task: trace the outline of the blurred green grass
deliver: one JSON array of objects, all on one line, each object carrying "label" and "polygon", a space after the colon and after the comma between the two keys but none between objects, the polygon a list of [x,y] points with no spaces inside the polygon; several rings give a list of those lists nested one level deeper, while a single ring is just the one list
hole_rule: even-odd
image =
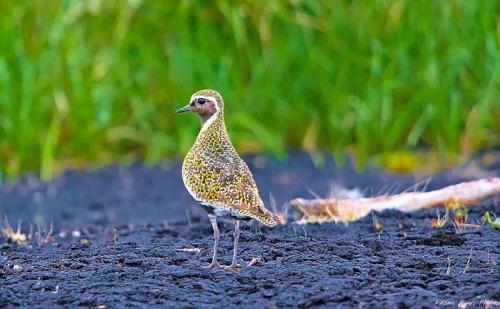
[{"label": "blurred green grass", "polygon": [[222,93],[226,102],[226,121],[236,147],[241,151],[268,151],[283,157],[285,147],[303,147],[309,150],[326,149],[340,156],[347,151],[354,153],[359,163],[374,154],[387,154],[424,147],[447,155],[459,154],[500,146],[500,51],[499,4],[498,0],[456,1],[150,1],[131,0],[126,1],[34,1],[2,0],[0,5],[0,174],[12,176],[28,170],[39,170],[44,178],[50,178],[54,170],[67,166],[77,166],[143,158],[150,163],[173,155],[181,157],[191,145],[200,126],[194,115],[180,117],[173,112],[185,104],[195,90],[212,87]]}]

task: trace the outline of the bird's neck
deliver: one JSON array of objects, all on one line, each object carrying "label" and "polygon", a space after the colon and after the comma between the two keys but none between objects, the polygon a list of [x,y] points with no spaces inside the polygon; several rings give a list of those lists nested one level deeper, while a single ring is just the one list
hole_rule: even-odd
[{"label": "bird's neck", "polygon": [[201,117],[202,126],[197,139],[198,140],[206,138],[210,136],[212,137],[216,136],[223,137],[227,137],[227,133],[224,121],[223,110],[218,111],[209,117]]}]

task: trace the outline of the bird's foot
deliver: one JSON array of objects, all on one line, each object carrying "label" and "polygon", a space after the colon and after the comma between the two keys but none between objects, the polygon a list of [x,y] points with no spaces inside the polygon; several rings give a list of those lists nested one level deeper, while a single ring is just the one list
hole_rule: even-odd
[{"label": "bird's foot", "polygon": [[203,267],[206,269],[218,268],[222,268],[222,267],[218,262],[217,260],[213,260],[209,265]]},{"label": "bird's foot", "polygon": [[239,272],[241,270],[241,266],[239,264],[233,263],[231,265],[227,266],[224,267],[224,269],[234,272]]}]

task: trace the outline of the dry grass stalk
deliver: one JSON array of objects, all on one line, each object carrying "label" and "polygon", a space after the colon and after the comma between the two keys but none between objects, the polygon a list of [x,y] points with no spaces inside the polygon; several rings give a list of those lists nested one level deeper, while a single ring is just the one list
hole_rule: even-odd
[{"label": "dry grass stalk", "polygon": [[1,229],[2,235],[10,241],[14,243],[20,244],[24,244],[27,242],[27,238],[25,234],[21,233],[21,224],[19,221],[18,226],[18,227],[16,231],[13,230],[9,223],[6,216],[5,216],[4,220],[3,225]]},{"label": "dry grass stalk", "polygon": [[387,209],[395,209],[405,212],[410,212],[425,208],[429,208],[438,205],[459,205],[463,206],[472,205],[481,199],[500,194],[500,177],[492,177],[458,184],[446,187],[438,190],[426,192],[408,192],[387,196],[368,198],[342,199],[308,199],[296,198],[289,203],[302,217],[298,223],[319,223],[329,221],[335,221],[348,222],[357,220],[365,216],[371,211],[381,211]]}]

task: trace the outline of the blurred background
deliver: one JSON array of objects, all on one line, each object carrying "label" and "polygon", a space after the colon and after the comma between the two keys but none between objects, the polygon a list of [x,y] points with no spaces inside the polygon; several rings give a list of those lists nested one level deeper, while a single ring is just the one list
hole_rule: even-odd
[{"label": "blurred background", "polygon": [[273,1],[112,1],[98,0],[76,1],[35,1],[1,0],[0,6],[0,179],[15,177],[25,171],[39,171],[45,180],[66,167],[77,168],[137,160],[155,163],[168,158],[181,158],[191,146],[199,129],[199,120],[193,115],[177,115],[174,110],[185,105],[195,90],[210,88],[220,91],[226,101],[226,122],[234,144],[243,153],[265,152],[283,159],[287,149],[302,148],[312,153],[327,150],[341,160],[344,154],[353,155],[359,168],[371,157],[378,164],[394,170],[405,170],[415,168],[422,150],[441,164],[458,161],[476,151],[500,147],[500,2],[496,0],[458,1],[309,1],[305,0]]}]

